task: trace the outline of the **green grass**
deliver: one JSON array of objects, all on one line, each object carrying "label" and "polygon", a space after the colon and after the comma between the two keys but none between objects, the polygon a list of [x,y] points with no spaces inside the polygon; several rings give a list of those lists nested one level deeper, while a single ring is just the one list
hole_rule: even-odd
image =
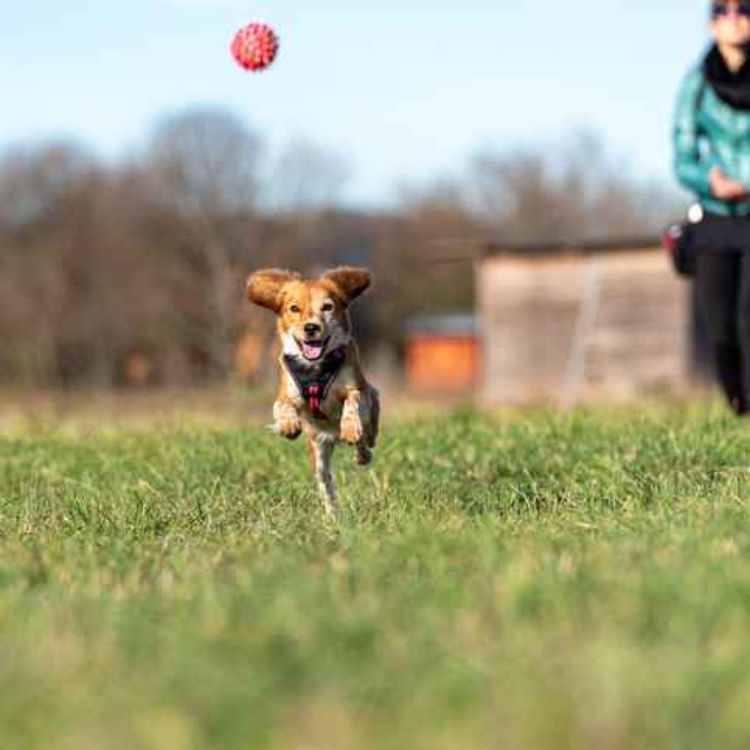
[{"label": "green grass", "polygon": [[257,429],[179,428],[81,433],[31,429],[0,437],[0,749],[5,750],[242,750],[475,749],[520,750],[729,750],[750,748],[750,425],[711,411],[676,409],[582,412],[563,417],[537,411],[492,417],[465,412],[387,427],[372,470],[358,472],[348,451],[339,450],[336,462],[344,509],[339,527],[327,524],[312,486],[304,450]]}]

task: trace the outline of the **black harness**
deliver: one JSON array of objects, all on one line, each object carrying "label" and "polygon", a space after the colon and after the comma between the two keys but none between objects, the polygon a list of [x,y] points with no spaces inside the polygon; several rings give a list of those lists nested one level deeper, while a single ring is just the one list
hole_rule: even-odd
[{"label": "black harness", "polygon": [[328,419],[321,409],[321,405],[324,400],[333,381],[343,366],[346,359],[346,346],[332,350],[318,362],[310,363],[301,361],[296,357],[289,355],[284,355],[283,360],[287,370],[295,382],[308,406],[315,417],[323,420]]}]

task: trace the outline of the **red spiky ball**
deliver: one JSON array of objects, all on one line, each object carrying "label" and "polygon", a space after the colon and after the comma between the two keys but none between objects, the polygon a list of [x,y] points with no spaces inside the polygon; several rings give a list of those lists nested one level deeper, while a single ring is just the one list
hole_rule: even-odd
[{"label": "red spiky ball", "polygon": [[279,38],[269,25],[257,22],[253,22],[239,29],[236,33],[231,44],[231,52],[238,64],[245,69],[254,72],[265,70],[274,60],[279,48]]}]

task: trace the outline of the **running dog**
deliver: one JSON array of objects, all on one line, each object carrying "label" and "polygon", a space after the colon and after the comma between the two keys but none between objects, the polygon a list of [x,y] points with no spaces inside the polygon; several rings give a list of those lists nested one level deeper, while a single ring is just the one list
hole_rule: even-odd
[{"label": "running dog", "polygon": [[362,370],[348,312],[348,305],[371,285],[371,277],[368,271],[359,268],[337,267],[313,279],[303,279],[299,274],[279,269],[266,269],[255,272],[247,279],[247,295],[250,302],[275,312],[280,343],[278,395],[273,407],[274,429],[283,437],[293,440],[305,432],[316,478],[327,515],[336,516],[336,492],[331,469],[331,459],[336,442],[343,442],[355,446],[357,464],[370,464],[378,432],[380,406],[378,392],[366,380]]}]

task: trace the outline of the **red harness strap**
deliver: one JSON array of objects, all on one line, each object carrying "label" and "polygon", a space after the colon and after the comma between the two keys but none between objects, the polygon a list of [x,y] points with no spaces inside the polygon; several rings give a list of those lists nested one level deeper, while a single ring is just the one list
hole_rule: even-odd
[{"label": "red harness strap", "polygon": [[328,419],[327,415],[322,411],[322,404],[325,400],[330,386],[343,366],[346,358],[346,347],[340,347],[330,352],[322,361],[315,363],[305,363],[292,356],[284,356],[284,362],[288,371],[293,378],[314,417],[324,421]]},{"label": "red harness strap", "polygon": [[319,382],[314,382],[307,385],[306,394],[308,404],[314,416],[319,419],[326,419],[326,415],[321,410],[321,401],[320,394],[321,388]]}]

